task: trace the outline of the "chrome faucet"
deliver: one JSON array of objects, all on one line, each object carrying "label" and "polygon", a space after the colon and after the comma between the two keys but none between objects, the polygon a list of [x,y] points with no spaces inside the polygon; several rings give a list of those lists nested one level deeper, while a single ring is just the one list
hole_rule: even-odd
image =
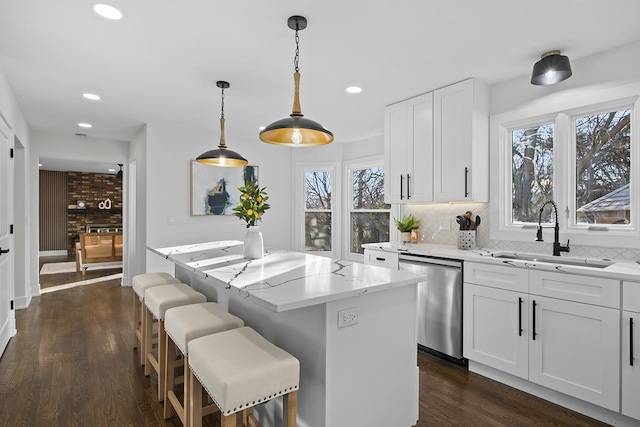
[{"label": "chrome faucet", "polygon": [[570,252],[569,241],[568,239],[565,247],[559,243],[559,232],[558,211],[556,203],[552,200],[547,200],[542,205],[539,210],[539,221],[537,229],[537,236],[536,241],[542,242],[542,231],[541,218],[544,208],[548,204],[552,204],[555,214],[554,238],[553,249],[553,256],[560,256],[561,252]]}]

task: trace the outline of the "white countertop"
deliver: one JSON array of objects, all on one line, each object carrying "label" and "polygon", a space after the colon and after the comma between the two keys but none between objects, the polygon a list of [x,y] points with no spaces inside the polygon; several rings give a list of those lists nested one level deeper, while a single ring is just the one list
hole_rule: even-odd
[{"label": "white countertop", "polygon": [[603,261],[614,263],[604,268],[597,268],[585,266],[564,264],[560,262],[553,262],[553,259],[546,259],[542,261],[531,261],[515,259],[500,259],[495,257],[499,255],[511,255],[516,257],[520,255],[534,255],[530,253],[522,253],[493,249],[487,249],[479,248],[471,250],[461,250],[454,246],[431,244],[404,244],[397,242],[385,242],[383,243],[373,243],[361,245],[366,249],[371,249],[402,254],[456,259],[466,261],[507,265],[524,268],[586,275],[596,277],[601,277],[640,282],[640,263],[631,261],[564,256],[556,257],[548,257],[549,254],[536,254],[547,258],[558,258],[558,260],[566,259],[575,262]]},{"label": "white countertop", "polygon": [[199,273],[220,287],[231,290],[236,290],[243,296],[273,311],[278,312],[311,306],[367,293],[375,292],[413,284],[423,280],[424,276],[406,272],[394,271],[390,269],[296,252],[282,251],[270,251],[261,259],[250,260],[243,258],[243,243],[239,241],[221,241],[162,248],[147,247],[151,251],[186,269]]}]

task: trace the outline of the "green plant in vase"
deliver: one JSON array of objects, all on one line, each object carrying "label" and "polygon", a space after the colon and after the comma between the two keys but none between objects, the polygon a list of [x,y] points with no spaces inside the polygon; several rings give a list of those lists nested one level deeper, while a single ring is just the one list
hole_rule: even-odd
[{"label": "green plant in vase", "polygon": [[[420,220],[418,220],[411,215],[406,215],[400,220],[394,218],[394,221],[398,230],[401,232],[401,239],[403,243],[406,243],[412,241],[411,236],[413,230],[417,230],[420,226]],[[417,242],[417,237],[415,238],[416,242]]]}]

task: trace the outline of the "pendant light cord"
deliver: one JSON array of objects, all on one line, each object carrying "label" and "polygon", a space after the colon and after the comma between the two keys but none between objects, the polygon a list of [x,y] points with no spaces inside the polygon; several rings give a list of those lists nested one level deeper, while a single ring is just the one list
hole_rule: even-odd
[{"label": "pendant light cord", "polygon": [[221,118],[224,118],[224,87],[222,87],[221,90]]},{"label": "pendant light cord", "polygon": [[299,34],[298,36],[299,29],[299,25],[297,21],[296,23],[295,35],[296,51],[295,49],[294,66],[295,72],[299,72]]}]

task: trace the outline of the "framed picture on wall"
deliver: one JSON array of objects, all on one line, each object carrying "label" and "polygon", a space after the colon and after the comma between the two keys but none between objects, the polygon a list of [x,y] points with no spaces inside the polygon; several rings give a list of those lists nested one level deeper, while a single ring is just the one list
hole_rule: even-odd
[{"label": "framed picture on wall", "polygon": [[202,215],[233,215],[233,207],[237,205],[240,195],[238,188],[249,182],[258,180],[258,167],[249,165],[242,167],[222,167],[207,165],[192,161],[191,166],[191,215],[197,216]]}]

